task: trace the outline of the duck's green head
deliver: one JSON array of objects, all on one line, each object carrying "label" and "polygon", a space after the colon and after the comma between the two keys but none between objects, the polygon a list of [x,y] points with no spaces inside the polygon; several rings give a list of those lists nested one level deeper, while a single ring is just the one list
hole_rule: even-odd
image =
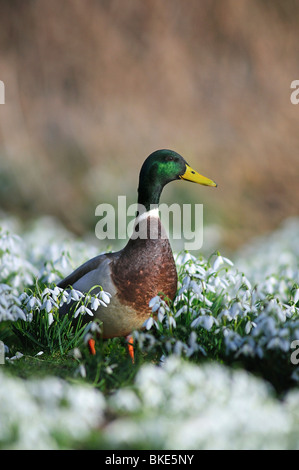
[{"label": "duck's green head", "polygon": [[172,181],[182,179],[204,185],[214,187],[218,185],[215,182],[201,175],[190,167],[181,155],[171,150],[164,149],[153,152],[144,162],[140,172],[138,192],[138,203],[143,205],[148,210],[151,205],[158,204],[163,187],[168,183]]}]

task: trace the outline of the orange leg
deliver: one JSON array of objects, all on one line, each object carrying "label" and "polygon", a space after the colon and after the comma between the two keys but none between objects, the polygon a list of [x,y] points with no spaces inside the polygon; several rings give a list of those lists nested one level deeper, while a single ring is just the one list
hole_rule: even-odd
[{"label": "orange leg", "polygon": [[128,343],[128,351],[131,358],[132,360],[133,365],[134,363],[134,352],[133,339],[132,335],[128,335],[126,338],[126,339]]},{"label": "orange leg", "polygon": [[[131,358],[133,365],[134,363],[134,354],[133,337],[130,335],[129,334],[126,338],[126,339],[128,343],[128,351]],[[96,354],[95,345],[95,340],[93,339],[89,339],[88,342],[88,347],[91,355],[95,355]]]},{"label": "orange leg", "polygon": [[95,341],[94,339],[90,339],[88,340],[88,344],[89,350],[91,355],[95,355],[96,354],[95,345]]}]

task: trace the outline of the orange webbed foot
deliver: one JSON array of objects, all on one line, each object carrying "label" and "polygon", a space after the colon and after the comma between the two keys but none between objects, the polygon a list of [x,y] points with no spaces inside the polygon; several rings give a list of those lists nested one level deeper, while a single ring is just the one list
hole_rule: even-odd
[{"label": "orange webbed foot", "polygon": [[89,351],[91,355],[95,355],[96,354],[95,345],[95,340],[93,339],[89,339],[88,341],[88,345]]},{"label": "orange webbed foot", "polygon": [[128,343],[128,351],[131,358],[133,365],[134,363],[134,350],[133,341],[133,337],[132,335],[128,335],[126,338],[126,339]]}]

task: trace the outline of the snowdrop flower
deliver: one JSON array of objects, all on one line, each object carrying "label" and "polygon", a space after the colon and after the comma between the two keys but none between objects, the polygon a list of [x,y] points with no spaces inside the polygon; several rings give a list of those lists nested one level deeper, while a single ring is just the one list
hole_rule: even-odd
[{"label": "snowdrop flower", "polygon": [[161,321],[161,324],[163,320],[165,315],[165,310],[163,306],[160,306],[158,310],[158,314],[157,317],[160,323]]},{"label": "snowdrop flower", "polygon": [[283,339],[278,337],[276,337],[272,338],[268,343],[267,345],[267,349],[280,349],[285,352],[288,352],[290,347],[289,341]]},{"label": "snowdrop flower", "polygon": [[217,320],[213,317],[210,315],[202,315],[204,316],[200,316],[191,323],[191,327],[195,327],[200,326],[209,331],[212,327],[214,323],[217,323]]},{"label": "snowdrop flower", "polygon": [[59,307],[61,307],[64,303],[68,303],[70,302],[69,297],[69,295],[67,291],[63,290],[62,291],[60,294],[60,298]]},{"label": "snowdrop flower", "polygon": [[186,276],[185,276],[182,282],[182,285],[180,289],[179,290],[178,295],[180,295],[188,290],[191,279],[189,275],[188,275]]},{"label": "snowdrop flower", "polygon": [[221,288],[225,290],[229,287],[229,283],[228,280],[223,277],[218,277],[218,275],[215,279],[215,284],[216,288]]},{"label": "snowdrop flower", "polygon": [[106,304],[109,304],[110,302],[111,294],[102,290],[98,293],[100,301],[102,301]]},{"label": "snowdrop flower", "polygon": [[68,293],[67,304],[68,304],[73,300],[75,301],[79,301],[83,296],[84,298],[84,294],[78,290],[76,290],[72,288]]},{"label": "snowdrop flower", "polygon": [[175,318],[171,315],[170,314],[167,318],[167,324],[169,329],[174,328],[176,328],[176,322]]},{"label": "snowdrop flower", "polygon": [[207,274],[207,273],[203,266],[197,265],[192,275],[194,277],[203,280],[201,279],[205,279]]},{"label": "snowdrop flower", "polygon": [[223,263],[223,258],[221,256],[217,256],[216,260],[214,262],[212,267],[214,271],[217,271],[219,269],[220,265],[224,264]]},{"label": "snowdrop flower", "polygon": [[49,328],[54,321],[54,318],[52,313],[51,311],[48,315],[48,320]]},{"label": "snowdrop flower", "polygon": [[236,302],[230,307],[229,311],[230,313],[230,317],[233,319],[240,315],[241,317],[243,312],[242,305],[241,306],[240,302]]},{"label": "snowdrop flower", "polygon": [[154,336],[148,333],[134,331],[133,335],[134,341],[136,341],[138,344],[141,350],[149,350],[153,348],[156,342],[156,340]]},{"label": "snowdrop flower", "polygon": [[79,360],[83,357],[82,356],[81,352],[79,348],[75,347],[74,349],[69,352],[69,355],[73,357],[75,359]]},{"label": "snowdrop flower", "polygon": [[[90,305],[92,310],[96,311],[101,304],[100,305],[100,301],[97,297],[93,297],[91,300]],[[108,305],[104,304],[105,307],[108,307],[106,306]]]},{"label": "snowdrop flower", "polygon": [[59,259],[54,262],[54,266],[56,264],[60,264],[63,270],[67,269],[69,267],[70,263],[70,257],[68,253],[62,252],[62,253]]},{"label": "snowdrop flower", "polygon": [[51,299],[53,303],[57,307],[56,301],[57,303],[58,299],[62,292],[64,292],[63,289],[59,288],[56,285],[54,289],[46,288],[43,290],[42,295],[41,295],[43,299]]},{"label": "snowdrop flower", "polygon": [[86,313],[91,316],[94,316],[93,312],[86,306],[85,305],[81,305],[74,313],[74,318],[77,318],[79,314],[80,315],[85,315]]},{"label": "snowdrop flower", "polygon": [[31,296],[30,298],[29,296],[28,302],[29,303],[27,303],[30,309],[34,309],[36,307],[40,308],[41,306],[41,301],[37,298],[33,296]]},{"label": "snowdrop flower", "polygon": [[48,313],[50,313],[52,308],[52,303],[50,299],[48,299],[50,298],[46,299],[44,303],[42,304],[41,309],[45,309]]},{"label": "snowdrop flower", "polygon": [[85,335],[88,334],[89,334],[89,336],[87,340],[85,336],[85,342],[86,342],[95,335],[97,334],[101,335],[102,331],[100,324],[99,325],[98,321],[92,321],[88,323],[85,328]]},{"label": "snowdrop flower", "polygon": [[196,260],[196,258],[188,252],[185,252],[181,260],[180,264],[183,265],[184,265],[191,261],[191,262],[195,262]]},{"label": "snowdrop flower", "polygon": [[112,375],[113,373],[113,369],[117,368],[117,364],[113,364],[111,365],[107,365],[105,368],[105,370],[108,375]]},{"label": "snowdrop flower", "polygon": [[298,304],[297,303],[299,300],[299,287],[294,293],[294,304]]},{"label": "snowdrop flower", "polygon": [[179,317],[182,313],[186,313],[188,311],[188,307],[187,305],[183,305],[183,307],[182,307],[176,312],[175,317],[175,318]]},{"label": "snowdrop flower", "polygon": [[212,307],[213,303],[214,302],[212,302],[208,299],[206,298],[208,297],[202,296],[202,300],[205,305],[209,307]]},{"label": "snowdrop flower", "polygon": [[76,370],[74,375],[77,376],[79,375],[80,376],[83,378],[86,378],[87,373],[86,372],[86,368],[84,364],[79,364],[78,368]]},{"label": "snowdrop flower", "polygon": [[241,336],[237,333],[227,328],[226,327],[223,331],[227,354],[238,351],[238,350],[243,343],[243,340]]},{"label": "snowdrop flower", "polygon": [[192,289],[192,290],[196,295],[201,296],[202,294],[202,290],[200,285],[193,280],[190,283],[190,289]]},{"label": "snowdrop flower", "polygon": [[236,359],[237,358],[241,356],[252,357],[252,358],[256,356],[256,346],[254,342],[245,342],[241,345],[240,345],[235,355]]},{"label": "snowdrop flower", "polygon": [[173,350],[173,353],[178,356],[181,356],[183,351],[187,350],[186,349],[186,346],[182,341],[178,340],[175,343]]},{"label": "snowdrop flower", "polygon": [[245,326],[245,333],[248,334],[249,334],[252,328],[255,327],[256,327],[256,323],[252,321],[248,320]]},{"label": "snowdrop flower", "polygon": [[149,307],[151,308],[153,313],[157,311],[158,310],[160,306],[160,302],[161,300],[159,296],[155,296],[157,297],[152,298],[149,303]]},{"label": "snowdrop flower", "polygon": [[157,323],[151,315],[147,320],[146,319],[142,326],[143,327],[147,330],[149,330],[154,324],[157,328],[158,326],[158,324]]},{"label": "snowdrop flower", "polygon": [[192,331],[189,337],[188,341],[188,345],[186,349],[186,357],[190,357],[195,353],[198,351],[200,351],[203,356],[207,356],[207,354],[204,348],[197,343],[197,334],[193,331]]},{"label": "snowdrop flower", "polygon": [[218,271],[219,267],[223,264],[226,263],[230,265],[231,266],[235,265],[234,264],[232,261],[227,258],[220,255],[219,254],[213,264],[213,269],[214,271]]},{"label": "snowdrop flower", "polygon": [[277,329],[275,321],[273,317],[263,314],[261,314],[256,320],[256,326],[252,332],[253,336],[264,335],[269,337],[274,336],[277,334]]},{"label": "snowdrop flower", "polygon": [[152,315],[151,317],[150,317],[146,320],[145,321],[142,326],[143,327],[147,330],[148,330],[153,326],[154,322]]}]

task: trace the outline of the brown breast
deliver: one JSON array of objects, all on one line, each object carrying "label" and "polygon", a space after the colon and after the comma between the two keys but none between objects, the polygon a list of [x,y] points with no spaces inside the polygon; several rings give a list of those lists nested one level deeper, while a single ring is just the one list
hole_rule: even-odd
[{"label": "brown breast", "polygon": [[112,279],[116,286],[119,298],[122,303],[129,305],[142,315],[146,315],[150,314],[149,301],[161,292],[173,301],[177,288],[177,274],[172,252],[168,238],[159,218],[153,217],[149,217],[138,223],[135,227],[134,233],[126,246],[123,250],[117,262],[112,265]]}]

